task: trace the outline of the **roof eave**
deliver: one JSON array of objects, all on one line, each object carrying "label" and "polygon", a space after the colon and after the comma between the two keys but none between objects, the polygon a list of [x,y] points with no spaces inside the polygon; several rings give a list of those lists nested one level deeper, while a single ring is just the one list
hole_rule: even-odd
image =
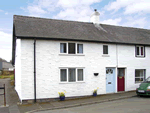
[{"label": "roof eave", "polygon": [[150,44],[136,43],[132,43],[120,42],[106,41],[100,41],[96,40],[98,41],[94,40],[90,40],[76,39],[71,39],[61,38],[47,37],[38,37],[24,36],[17,36],[17,38],[22,39],[34,39],[35,38],[41,40],[55,40],[68,41],[76,41],[89,42],[101,43],[105,43],[116,44],[129,45],[141,45],[150,46]]}]

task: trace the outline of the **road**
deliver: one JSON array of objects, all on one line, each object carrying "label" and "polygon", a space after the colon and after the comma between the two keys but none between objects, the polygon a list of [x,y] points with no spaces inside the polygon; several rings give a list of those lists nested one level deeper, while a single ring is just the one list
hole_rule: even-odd
[{"label": "road", "polygon": [[36,112],[37,113],[150,113],[150,97],[134,97],[130,98],[121,100],[106,102],[102,103],[89,105],[77,107],[63,109],[53,110],[44,111]]}]

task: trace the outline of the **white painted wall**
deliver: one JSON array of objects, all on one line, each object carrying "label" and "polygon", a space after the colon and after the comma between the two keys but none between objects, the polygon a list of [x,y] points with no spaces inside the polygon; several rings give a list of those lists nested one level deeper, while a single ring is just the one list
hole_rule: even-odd
[{"label": "white painted wall", "polygon": [[146,57],[144,58],[135,57],[135,46],[133,45],[118,45],[118,67],[127,67],[126,74],[126,79],[125,77],[126,83],[126,91],[133,90],[134,90],[138,87],[140,83],[135,83],[135,69],[146,69],[146,74],[147,76],[146,79],[149,75],[150,71],[149,66],[150,68],[150,64],[147,62],[150,62],[150,47],[145,47],[146,55]]},{"label": "white painted wall", "polygon": [[15,67],[15,90],[16,90],[18,94],[20,99],[22,99],[21,90],[21,41],[22,40],[18,39],[16,41],[16,54]]},{"label": "white painted wall", "polygon": [[[105,71],[106,67],[116,67],[117,63],[116,58],[117,60],[116,51],[116,45],[114,44],[109,44],[109,57],[104,57],[103,54],[103,44],[97,43],[87,43],[85,42],[83,43],[84,47],[84,56],[74,55],[61,55],[59,54],[60,50],[60,41],[41,40],[37,40],[36,47],[36,68],[37,74],[36,72],[37,80],[37,98],[54,98],[59,97],[58,92],[60,92],[66,90],[66,97],[75,96],[93,95],[92,94],[93,90],[99,87],[98,94],[105,94],[106,92],[106,80]],[[126,74],[126,91],[134,89],[139,85],[134,83],[134,78],[135,74],[134,73],[135,69],[145,67],[143,68],[146,69],[147,76],[150,71],[148,68],[148,64],[149,60],[148,57],[150,56],[149,54],[150,48],[146,46],[146,58],[136,58],[135,55],[135,46],[123,45],[118,45],[118,67],[127,67]],[[21,40],[21,60],[22,66],[21,64],[22,91],[22,98],[23,100],[28,99],[33,99],[34,97],[34,72],[33,74],[34,69],[33,67],[34,61],[33,44],[33,40],[27,40],[23,39],[25,40]],[[85,69],[85,81],[81,83],[60,83],[59,80],[60,75],[59,74],[59,68],[61,67],[84,67]],[[98,76],[94,76],[93,72],[94,73],[99,73],[99,75]],[[117,88],[116,91],[117,93]]]}]

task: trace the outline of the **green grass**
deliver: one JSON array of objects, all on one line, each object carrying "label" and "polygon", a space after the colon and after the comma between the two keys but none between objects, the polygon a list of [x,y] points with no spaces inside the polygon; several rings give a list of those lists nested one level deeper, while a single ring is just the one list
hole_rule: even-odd
[{"label": "green grass", "polygon": [[8,75],[10,76],[4,75],[0,75],[0,79],[10,78],[12,81],[14,79],[14,75]]}]

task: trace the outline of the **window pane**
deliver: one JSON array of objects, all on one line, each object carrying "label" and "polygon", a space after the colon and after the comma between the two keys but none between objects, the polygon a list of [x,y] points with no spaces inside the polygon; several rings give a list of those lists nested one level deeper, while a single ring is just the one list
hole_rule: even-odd
[{"label": "window pane", "polygon": [[143,78],[135,78],[135,82],[142,82],[143,80]]},{"label": "window pane", "polygon": [[139,55],[139,47],[137,47],[137,55]]},{"label": "window pane", "polygon": [[108,46],[107,45],[103,45],[103,54],[108,54]]},{"label": "window pane", "polygon": [[120,69],[122,68],[118,69],[118,77],[123,77],[125,73],[124,74],[124,69]]},{"label": "window pane", "polygon": [[76,81],[76,77],[75,68],[69,68],[68,70],[69,82],[75,82]]},{"label": "window pane", "polygon": [[83,69],[78,69],[78,81],[83,81]]},{"label": "window pane", "polygon": [[143,55],[143,47],[141,47],[141,55]]},{"label": "window pane", "polygon": [[66,43],[60,43],[60,53],[66,53]]},{"label": "window pane", "polygon": [[75,54],[75,43],[68,43],[69,49],[68,47],[69,51],[68,53],[71,54]]},{"label": "window pane", "polygon": [[77,44],[77,53],[83,53],[83,44]]},{"label": "window pane", "polygon": [[67,81],[67,73],[66,69],[61,69],[61,74],[60,78],[61,76],[61,81]]},{"label": "window pane", "polygon": [[135,77],[140,77],[140,70],[135,70]]}]

